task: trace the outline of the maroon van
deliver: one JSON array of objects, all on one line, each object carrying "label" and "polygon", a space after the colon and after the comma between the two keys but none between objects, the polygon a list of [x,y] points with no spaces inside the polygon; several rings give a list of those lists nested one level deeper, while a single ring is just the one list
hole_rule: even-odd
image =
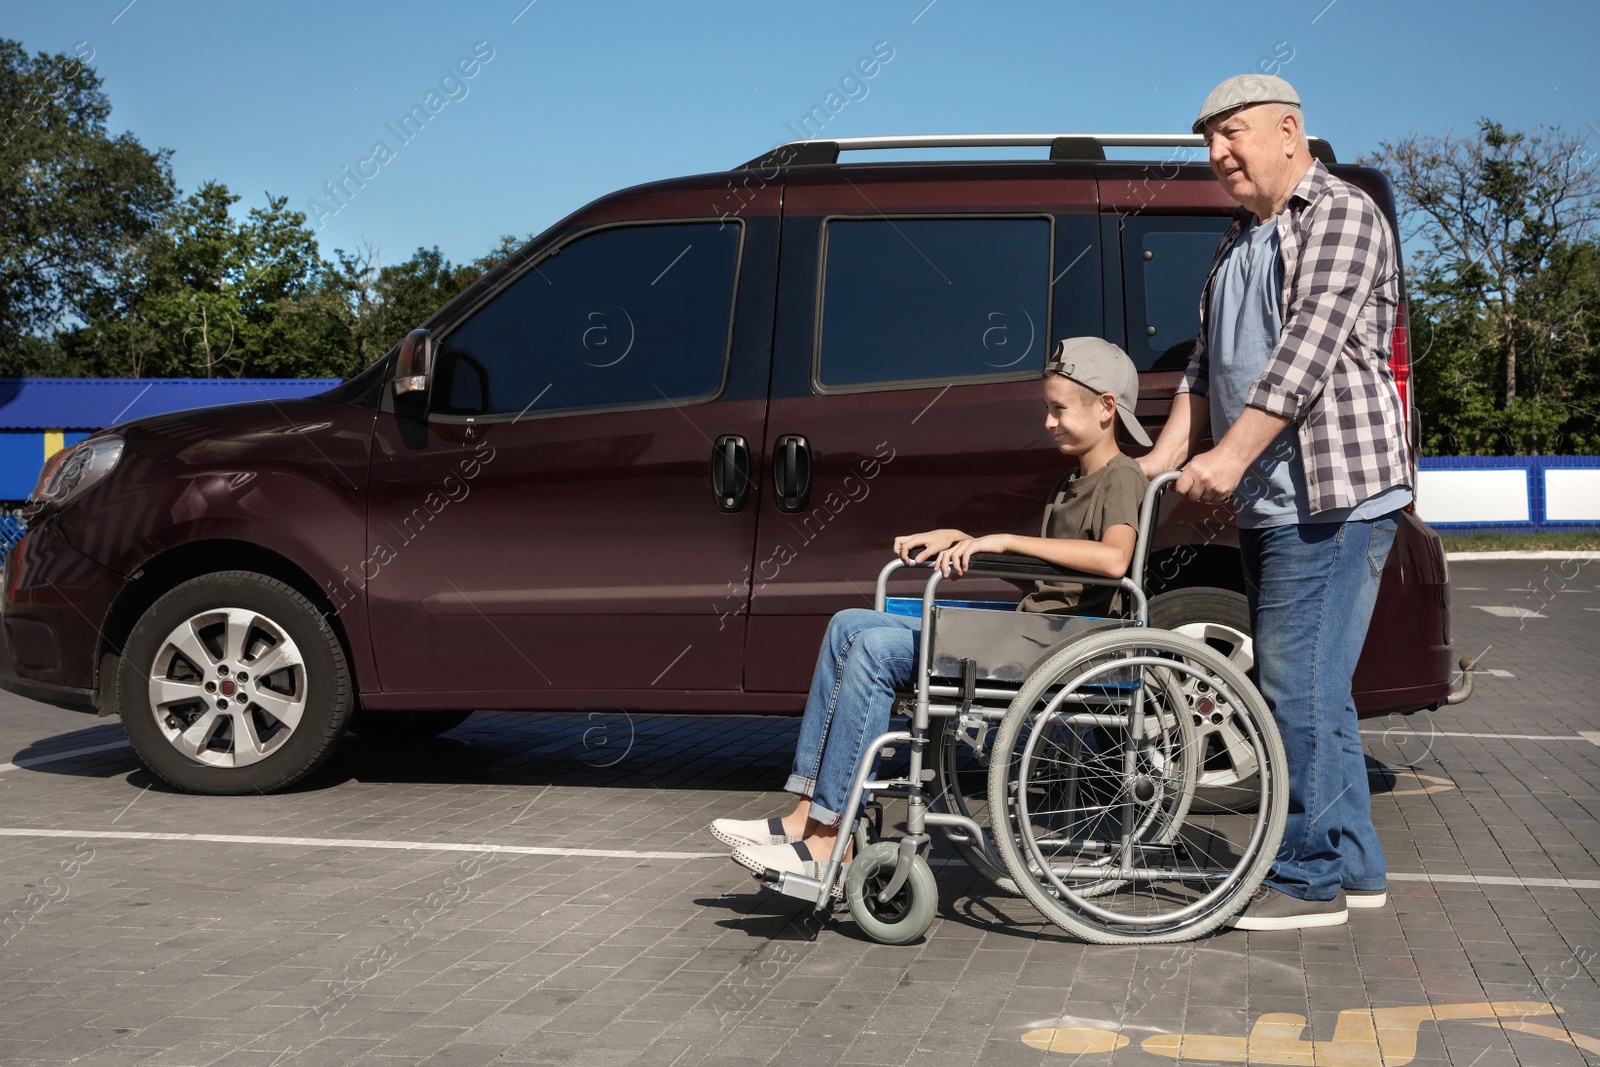
[{"label": "maroon van", "polygon": [[[1041,426],[1037,378],[1056,339],[1094,333],[1125,347],[1142,370],[1139,417],[1159,427],[1197,331],[1198,296],[1213,247],[1234,208],[1203,163],[1105,161],[1103,145],[1189,146],[1196,136],[1027,135],[864,139],[791,143],[732,171],[656,182],[603,197],[531,240],[358,377],[314,398],[244,404],[143,419],[106,430],[52,457],[35,493],[26,535],[6,559],[0,686],[57,705],[120,715],[140,758],[172,785],[219,795],[284,788],[324,761],[346,730],[436,733],[481,708],[795,713],[802,707],[820,634],[831,612],[866,604],[894,533],[941,526],[1030,532],[1062,462]],[[1438,536],[1409,514],[1392,551],[1356,685],[1363,715],[1438,706],[1452,697],[1447,572]],[[1169,501],[1151,558],[1154,624],[1186,629],[1247,663],[1251,652],[1232,515]],[[838,163],[840,150],[978,145],[1049,145],[1048,160]],[[1373,196],[1393,222],[1391,188],[1376,170],[1333,167]],[[1404,313],[1393,337],[1393,365],[1410,411]]]}]

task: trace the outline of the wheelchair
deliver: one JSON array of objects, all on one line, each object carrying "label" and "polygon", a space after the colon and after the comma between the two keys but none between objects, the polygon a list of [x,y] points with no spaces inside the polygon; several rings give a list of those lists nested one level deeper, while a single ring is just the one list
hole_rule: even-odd
[{"label": "wheelchair", "polygon": [[[1046,919],[1080,939],[1099,944],[1163,943],[1196,939],[1219,927],[1248,903],[1277,854],[1287,810],[1287,762],[1274,720],[1252,682],[1222,653],[1191,637],[1149,627],[1143,575],[1159,497],[1176,472],[1153,479],[1142,502],[1130,576],[1119,579],[1080,574],[1023,556],[975,555],[967,574],[1022,581],[1057,580],[1116,586],[1122,593],[1124,616],[1110,619],[1017,612],[1011,603],[947,600],[936,596],[942,575],[933,570],[918,601],[888,597],[889,578],[906,564],[894,559],[879,572],[874,603],[879,611],[920,612],[922,624],[915,688],[896,703],[909,725],[875,737],[858,769],[842,817],[853,833],[840,835],[819,879],[771,870],[758,877],[766,887],[830,911],[840,880],[849,912],[862,931],[881,944],[906,944],[923,936],[935,916],[938,888],[928,860],[933,828],[945,835],[958,855],[1000,891],[1024,896]],[[884,836],[882,798],[905,800],[903,834]],[[879,762],[898,746],[908,749],[905,770],[879,778]],[[853,840],[856,858],[846,866],[843,854]]]}]

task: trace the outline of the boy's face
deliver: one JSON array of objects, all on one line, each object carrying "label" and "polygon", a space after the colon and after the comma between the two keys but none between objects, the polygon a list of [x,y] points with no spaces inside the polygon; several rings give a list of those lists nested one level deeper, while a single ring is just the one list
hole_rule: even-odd
[{"label": "boy's face", "polygon": [[1116,408],[1114,394],[1106,393],[1097,395],[1077,382],[1057,375],[1051,375],[1043,382],[1044,400],[1046,410],[1045,425],[1055,440],[1059,451],[1066,455],[1081,456],[1113,432]]}]

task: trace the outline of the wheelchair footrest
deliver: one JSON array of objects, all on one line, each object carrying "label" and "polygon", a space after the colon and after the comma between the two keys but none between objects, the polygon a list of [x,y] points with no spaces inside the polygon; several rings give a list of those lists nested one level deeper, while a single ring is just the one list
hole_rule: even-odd
[{"label": "wheelchair footrest", "polygon": [[815,903],[822,898],[822,883],[818,880],[790,872],[780,872],[769,868],[757,877],[764,886],[782,895]]}]

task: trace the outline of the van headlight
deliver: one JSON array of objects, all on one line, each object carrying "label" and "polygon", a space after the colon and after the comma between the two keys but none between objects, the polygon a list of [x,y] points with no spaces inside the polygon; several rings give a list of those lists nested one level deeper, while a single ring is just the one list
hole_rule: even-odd
[{"label": "van headlight", "polygon": [[119,435],[107,434],[90,438],[60,450],[46,461],[28,503],[35,509],[58,508],[67,504],[110,474],[120,459],[124,449],[124,439]]}]

